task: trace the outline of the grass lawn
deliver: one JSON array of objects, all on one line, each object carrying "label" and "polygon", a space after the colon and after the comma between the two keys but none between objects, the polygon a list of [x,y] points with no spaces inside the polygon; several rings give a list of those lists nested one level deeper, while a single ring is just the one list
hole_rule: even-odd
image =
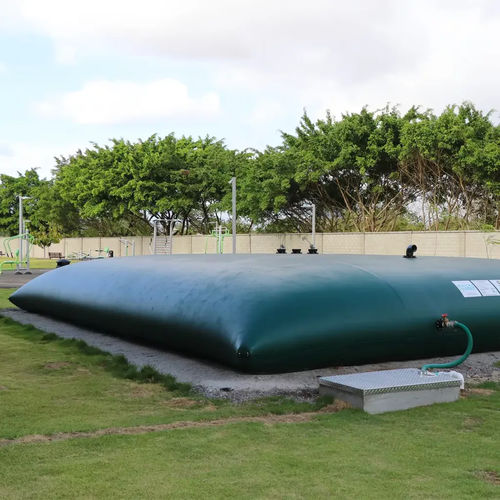
[{"label": "grass lawn", "polygon": [[[30,261],[30,267],[34,269],[52,269],[56,267],[57,259],[36,259],[32,258]],[[15,265],[7,265],[3,267],[3,270],[11,270],[15,269]],[[0,263],[8,260],[16,260],[4,256],[0,258]]]},{"label": "grass lawn", "polygon": [[1,289],[0,287],[0,309],[16,307],[16,306],[9,301],[8,298],[16,289],[15,288],[7,289]]},{"label": "grass lawn", "polygon": [[197,395],[184,385],[134,371],[121,360],[74,341],[62,340],[5,319],[0,319],[0,498],[339,498],[500,498],[500,386],[492,383],[481,390],[470,391],[458,402],[374,416],[350,409],[334,412],[329,400],[321,400],[315,403],[299,403],[280,398],[267,399],[244,404],[213,401]]}]

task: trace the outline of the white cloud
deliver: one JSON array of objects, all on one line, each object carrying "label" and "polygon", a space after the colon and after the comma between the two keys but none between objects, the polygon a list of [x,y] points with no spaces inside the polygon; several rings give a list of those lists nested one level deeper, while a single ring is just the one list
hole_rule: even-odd
[{"label": "white cloud", "polygon": [[56,45],[55,50],[55,57],[56,61],[62,64],[75,64],[77,61],[77,48],[69,44],[61,44]]},{"label": "white cloud", "polygon": [[[59,144],[54,147],[36,142],[16,141],[8,144],[4,143],[0,146],[1,166],[1,173],[16,176],[18,172],[24,173],[24,172],[35,167],[38,171],[41,178],[51,178],[51,169],[54,168],[56,163],[53,157],[60,156],[68,156],[75,153],[82,145]],[[7,154],[3,157],[1,150],[3,148]],[[86,144],[83,144],[84,149]]]},{"label": "white cloud", "polygon": [[0,143],[0,156],[7,157],[9,157],[13,155],[13,151],[11,147],[7,144],[3,143]]},{"label": "white cloud", "polygon": [[251,112],[250,115],[249,122],[255,124],[264,124],[274,120],[281,115],[283,111],[279,103],[275,100],[267,100],[267,99],[257,103],[257,104]]},{"label": "white cloud", "polygon": [[[337,116],[346,111],[358,110],[366,104],[371,109],[382,108],[385,104],[400,105],[404,111],[413,105],[420,105],[425,108],[432,108],[439,112],[446,105],[470,100],[483,110],[488,111],[496,106],[498,101],[497,96],[500,83],[500,68],[496,63],[500,55],[500,19],[494,9],[486,20],[484,11],[476,7],[482,3],[465,3],[463,8],[449,13],[442,5],[435,13],[436,17],[425,33],[425,40],[430,49],[415,62],[415,67],[409,70],[385,72],[376,78],[368,79],[360,78],[348,86],[335,79],[311,82],[304,86],[300,95],[303,103],[311,102],[316,114],[323,114],[326,108],[333,110]],[[493,118],[497,120],[499,115],[495,114]]]},{"label": "white cloud", "polygon": [[52,38],[57,47],[69,45],[85,49],[91,47],[101,49],[103,43],[122,50],[187,58],[229,61],[279,72],[288,67],[329,74],[334,71],[337,78],[350,79],[362,73],[365,77],[401,65],[411,67],[413,63],[411,59],[417,52],[414,42],[424,43],[418,25],[399,23],[401,16],[414,20],[414,11],[419,11],[420,3],[385,0],[374,2],[359,0],[347,2],[333,2],[329,0],[313,0],[305,7],[302,0],[244,0],[236,2],[232,0],[186,0],[182,1],[145,0],[141,2],[117,0],[89,0],[77,3],[60,0],[20,0],[18,13],[33,29]]},{"label": "white cloud", "polygon": [[[497,104],[500,81],[500,2],[495,0],[351,0],[347,2],[338,0],[213,0],[87,0],[81,3],[64,0],[0,0],[0,29],[46,36],[52,40],[56,60],[63,63],[83,63],[80,69],[88,68],[96,53],[108,59],[98,59],[100,75],[107,79],[107,66],[117,74],[108,55],[117,53],[123,63],[129,53],[161,59],[159,68],[182,67],[188,71],[174,74],[189,86],[174,80],[140,83],[104,80],[88,82],[80,88],[40,103],[39,109],[52,116],[64,116],[81,124],[136,122],[171,116],[214,116],[219,110],[219,94],[228,103],[213,124],[221,135],[242,137],[243,146],[255,145],[256,130],[260,129],[259,144],[279,141],[278,129],[291,130],[296,124],[290,117],[305,107],[312,117],[322,115],[328,107],[336,117],[346,111],[358,111],[364,104],[374,110],[388,103],[401,105],[403,109],[413,104],[439,109],[447,104],[469,99],[486,111]],[[195,73],[198,87],[209,81],[207,90],[195,96],[188,80]]]},{"label": "white cloud", "polygon": [[218,95],[213,92],[209,92],[198,98],[190,97],[187,86],[176,80],[167,78],[145,83],[138,83],[127,81],[111,81],[103,80],[87,82],[80,90],[66,93],[60,97],[39,103],[38,108],[41,113],[50,116],[64,116],[77,123],[84,124],[113,124],[152,120],[167,117],[178,117],[193,116],[200,117],[213,116],[219,112],[220,105]]},{"label": "white cloud", "polygon": [[211,62],[211,78],[220,88],[266,94],[272,88],[291,98],[304,99],[297,105],[312,107],[326,104],[342,111],[355,104],[382,105],[386,102],[419,102],[425,105],[469,98],[478,102],[493,103],[497,101],[497,89],[500,85],[500,69],[496,63],[500,54],[500,3],[494,0],[377,0],[353,0],[346,2],[327,0],[312,0],[306,4],[301,0],[186,0],[180,1],[152,0],[89,0],[75,3],[64,0],[19,0],[14,18],[37,32],[47,35],[53,40],[58,60],[74,60],[75,55],[105,47],[124,52],[190,60],[194,63],[205,60]]}]

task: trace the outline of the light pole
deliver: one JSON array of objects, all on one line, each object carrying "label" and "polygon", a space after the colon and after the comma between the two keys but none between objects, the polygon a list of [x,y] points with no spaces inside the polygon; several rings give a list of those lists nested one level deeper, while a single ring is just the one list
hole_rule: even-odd
[{"label": "light pole", "polygon": [[232,186],[232,253],[236,255],[236,177],[232,177],[229,182]]},{"label": "light pole", "polygon": [[312,212],[312,218],[311,222],[312,230],[312,242],[311,249],[315,249],[312,252],[310,249],[309,253],[317,253],[316,248],[316,205],[313,203],[307,205],[305,205],[304,208],[310,208]]},{"label": "light pole", "polygon": [[316,205],[314,204],[312,204],[312,244],[315,249],[316,247]]},{"label": "light pole", "polygon": [[30,197],[26,196],[18,195],[19,201],[19,262],[22,263],[23,257],[23,238],[22,236],[24,233],[23,206],[23,200],[30,199]]}]

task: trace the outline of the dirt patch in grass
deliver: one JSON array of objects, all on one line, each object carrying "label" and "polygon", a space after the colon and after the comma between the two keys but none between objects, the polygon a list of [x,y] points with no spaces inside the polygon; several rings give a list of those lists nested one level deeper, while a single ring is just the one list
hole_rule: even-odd
[{"label": "dirt patch in grass", "polygon": [[0,385],[0,391],[3,391],[8,390],[6,386],[4,386]]},{"label": "dirt patch in grass", "polygon": [[182,409],[195,407],[200,405],[200,402],[189,398],[181,397],[176,397],[170,399],[166,401],[165,402],[166,405],[171,408],[178,408]]},{"label": "dirt patch in grass", "polygon": [[474,430],[481,426],[483,423],[483,419],[482,419],[478,417],[466,417],[463,423],[463,426],[465,430],[470,431]]},{"label": "dirt patch in grass", "polygon": [[71,362],[66,362],[62,361],[60,362],[50,362],[45,364],[43,368],[50,370],[59,370],[65,368],[67,368],[71,366]]},{"label": "dirt patch in grass", "polygon": [[336,413],[343,410],[348,408],[352,408],[352,407],[348,402],[340,400],[335,400],[333,403],[328,405],[324,407],[317,412],[322,413]]},{"label": "dirt patch in grass", "polygon": [[470,388],[465,391],[465,395],[466,397],[471,394],[474,394],[488,396],[492,395],[496,391],[492,390],[483,388]]},{"label": "dirt patch in grass", "polygon": [[154,396],[160,392],[164,390],[161,386],[153,384],[149,384],[145,383],[146,384],[134,384],[131,390],[130,395],[134,398],[149,398]]},{"label": "dirt patch in grass", "polygon": [[489,470],[485,470],[481,471],[477,471],[475,474],[477,478],[482,480],[488,483],[493,484],[497,486],[500,486],[500,474],[495,471]]},{"label": "dirt patch in grass", "polygon": [[209,404],[205,404],[202,408],[202,410],[210,412],[216,411],[217,409],[217,407],[212,403],[207,403]]},{"label": "dirt patch in grass", "polygon": [[[17,444],[49,443],[55,441],[60,441],[77,438],[92,438],[110,435],[136,435],[180,429],[193,428],[203,428],[223,426],[231,424],[242,423],[261,423],[266,425],[283,424],[304,423],[309,422],[320,413],[320,412],[310,412],[306,413],[276,415],[272,414],[262,416],[246,417],[233,417],[204,421],[180,421],[167,424],[148,425],[129,427],[115,427],[102,429],[90,432],[75,432],[59,433],[48,435],[28,435],[13,439],[0,439],[0,447]],[[322,409],[321,413],[335,413],[345,408],[345,404],[339,402]]]}]

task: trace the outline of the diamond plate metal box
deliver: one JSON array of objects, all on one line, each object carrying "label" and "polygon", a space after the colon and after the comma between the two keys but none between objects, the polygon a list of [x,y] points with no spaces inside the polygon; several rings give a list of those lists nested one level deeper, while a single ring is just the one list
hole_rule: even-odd
[{"label": "diamond plate metal box", "polygon": [[461,381],[449,374],[441,372],[436,374],[425,374],[415,368],[379,371],[325,377],[319,378],[319,391],[322,395],[327,394],[339,399],[349,402],[352,406],[373,414],[406,409],[418,406],[430,405],[435,403],[456,401],[459,397]]}]

